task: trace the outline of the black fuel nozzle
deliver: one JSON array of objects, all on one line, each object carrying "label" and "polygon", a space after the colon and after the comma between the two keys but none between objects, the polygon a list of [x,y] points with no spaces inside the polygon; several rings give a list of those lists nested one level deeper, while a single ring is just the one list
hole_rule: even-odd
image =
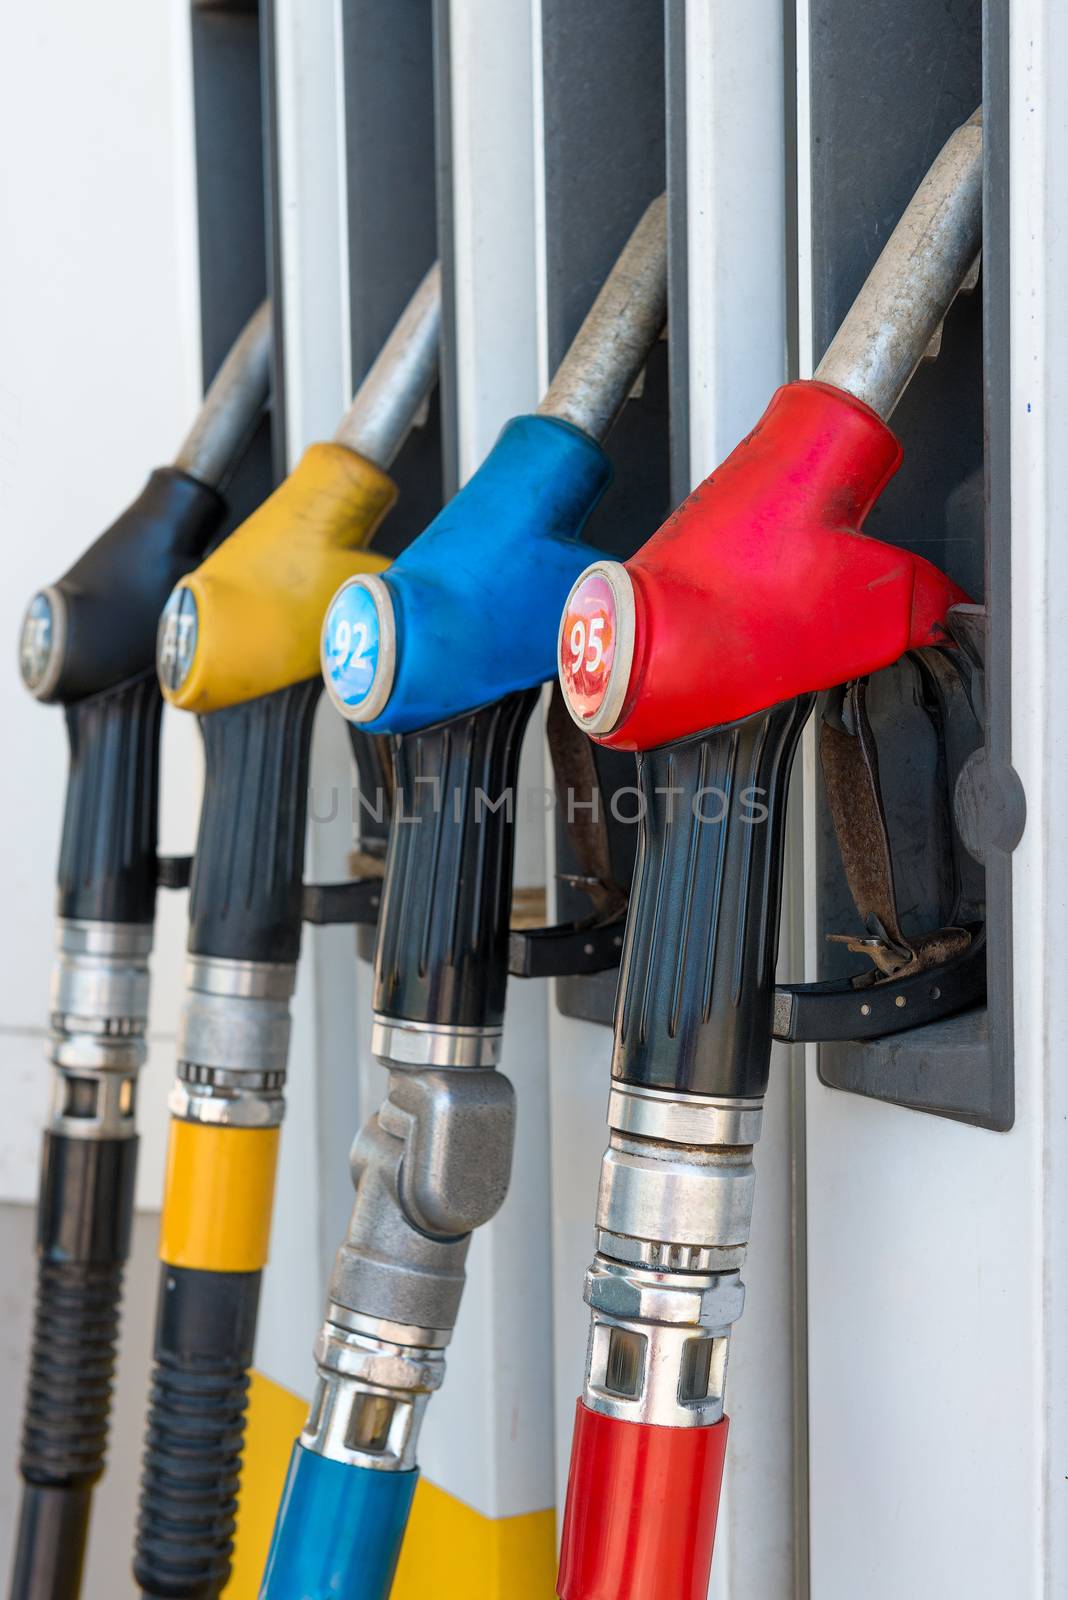
[{"label": "black fuel nozzle", "polygon": [[262,307],[244,330],[224,364],[174,465],[153,471],[142,493],[60,580],[33,597],[23,623],[18,654],[23,680],[39,700],[64,705],[70,754],[57,887],[58,953],[52,981],[50,1058],[56,1070],[52,1119],[45,1135],[38,1208],[38,1290],[20,1465],[24,1486],[11,1600],[73,1600],[79,1591],[93,1486],[104,1468],[124,1263],[129,1249],[137,1152],[136,1103],[138,1071],[145,1058],[151,942],[160,869],[157,851],[161,701],[154,668],[157,619],[172,585],[200,559],[223,525],[226,507],[217,487],[241,452],[268,396],[269,308]]}]

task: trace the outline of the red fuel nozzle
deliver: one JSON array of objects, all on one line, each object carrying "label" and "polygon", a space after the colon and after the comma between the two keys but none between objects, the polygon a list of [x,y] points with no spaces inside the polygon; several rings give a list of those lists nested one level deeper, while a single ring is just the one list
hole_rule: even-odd
[{"label": "red fuel nozzle", "polygon": [[563,686],[575,720],[604,745],[648,750],[889,665],[905,652],[943,639],[941,624],[948,607],[968,597],[925,559],[861,534],[862,521],[902,459],[899,441],[872,409],[844,392],[817,381],[798,381],[779,389],[760,423],[627,564],[591,568],[572,592],[561,628],[560,663]]},{"label": "red fuel nozzle", "polygon": [[683,1428],[629,1423],[594,1412],[579,1401],[577,1406],[557,1591],[562,1600],[705,1600],[711,1567],[728,1429],[727,1418],[712,1427]]},{"label": "red fuel nozzle", "polygon": [[639,752],[640,832],[616,1005],[609,1127],[597,1207],[597,1253],[585,1279],[591,1326],[583,1400],[577,1411],[558,1591],[563,1600],[703,1600],[707,1593],[726,1435],[723,1405],[730,1336],[745,1299],[740,1278],[752,1214],[753,1164],[771,1053],[776,945],[790,767],[816,692],[864,677],[913,650],[943,642],[946,612],[966,596],[926,560],[862,534],[865,517],[901,461],[901,446],[885,424],[980,249],[982,138],[978,115],[949,140],[900,222],[820,368],[824,381],[795,382],[779,390],[756,428],[629,562],[598,561],[575,583],[558,639],[560,677],[571,717],[600,743]]}]

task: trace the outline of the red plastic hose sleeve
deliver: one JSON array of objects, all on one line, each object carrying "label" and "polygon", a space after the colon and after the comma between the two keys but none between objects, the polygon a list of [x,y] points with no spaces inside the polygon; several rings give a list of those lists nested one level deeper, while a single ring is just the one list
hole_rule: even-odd
[{"label": "red plastic hose sleeve", "polygon": [[710,1574],[728,1429],[727,1418],[711,1427],[677,1428],[620,1421],[590,1410],[580,1400],[577,1404],[557,1588],[560,1600],[705,1600]]}]

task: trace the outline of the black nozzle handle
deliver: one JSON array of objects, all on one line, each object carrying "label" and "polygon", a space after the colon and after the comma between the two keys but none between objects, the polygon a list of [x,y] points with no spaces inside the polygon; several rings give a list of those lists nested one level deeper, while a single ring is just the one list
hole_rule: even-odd
[{"label": "black nozzle handle", "polygon": [[723,1097],[760,1097],[766,1088],[770,1057],[786,805],[793,754],[813,702],[807,696],[684,741],[642,753],[637,764],[642,801],[637,858],[616,1003],[613,1078],[630,1084]]},{"label": "black nozzle handle", "polygon": [[70,760],[57,880],[58,914],[64,919],[147,924],[153,923],[158,874],[157,851],[159,760],[162,702],[154,672],[66,708]]},{"label": "black nozzle handle", "polygon": [[205,752],[205,783],[190,895],[189,951],[195,955],[291,964],[299,954],[303,906],[303,871],[312,726],[322,683],[317,677],[258,698],[205,715],[200,720]]},{"label": "black nozzle handle", "polygon": [[158,1600],[216,1600],[230,1574],[246,1410],[261,1279],[260,1272],[216,1272],[161,1264],[149,1416],[143,1460],[134,1575],[144,1594]]},{"label": "black nozzle handle", "polygon": [[523,734],[539,690],[514,692],[497,703],[418,732],[402,735],[394,742],[394,807],[386,865],[376,956],[374,1010],[381,1016],[445,1027],[500,1028],[504,1014],[514,859],[516,785]]},{"label": "black nozzle handle", "polygon": [[48,1130],[45,1135],[37,1224],[38,1283],[20,1467],[24,1484],[10,1600],[76,1600],[84,1556],[92,1489],[104,1469],[124,1269],[132,1225],[137,1149],[136,1138],[83,1139]]},{"label": "black nozzle handle", "polygon": [[155,637],[159,613],[174,582],[195,563],[222,520],[224,505],[216,493],[173,468],[154,472],[141,496],[46,595],[54,629],[48,673],[59,671],[46,697],[65,702],[70,760],[58,875],[59,914],[64,918],[152,924],[157,880],[158,769],[162,703],[155,672]]}]

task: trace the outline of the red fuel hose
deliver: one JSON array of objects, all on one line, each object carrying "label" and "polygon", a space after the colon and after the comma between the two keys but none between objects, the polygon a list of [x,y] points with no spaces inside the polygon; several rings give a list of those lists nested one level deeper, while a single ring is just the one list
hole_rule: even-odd
[{"label": "red fuel hose", "polygon": [[581,1401],[577,1404],[557,1591],[562,1600],[705,1600],[711,1567],[729,1420],[708,1427],[682,1428],[625,1422],[594,1412]]}]

